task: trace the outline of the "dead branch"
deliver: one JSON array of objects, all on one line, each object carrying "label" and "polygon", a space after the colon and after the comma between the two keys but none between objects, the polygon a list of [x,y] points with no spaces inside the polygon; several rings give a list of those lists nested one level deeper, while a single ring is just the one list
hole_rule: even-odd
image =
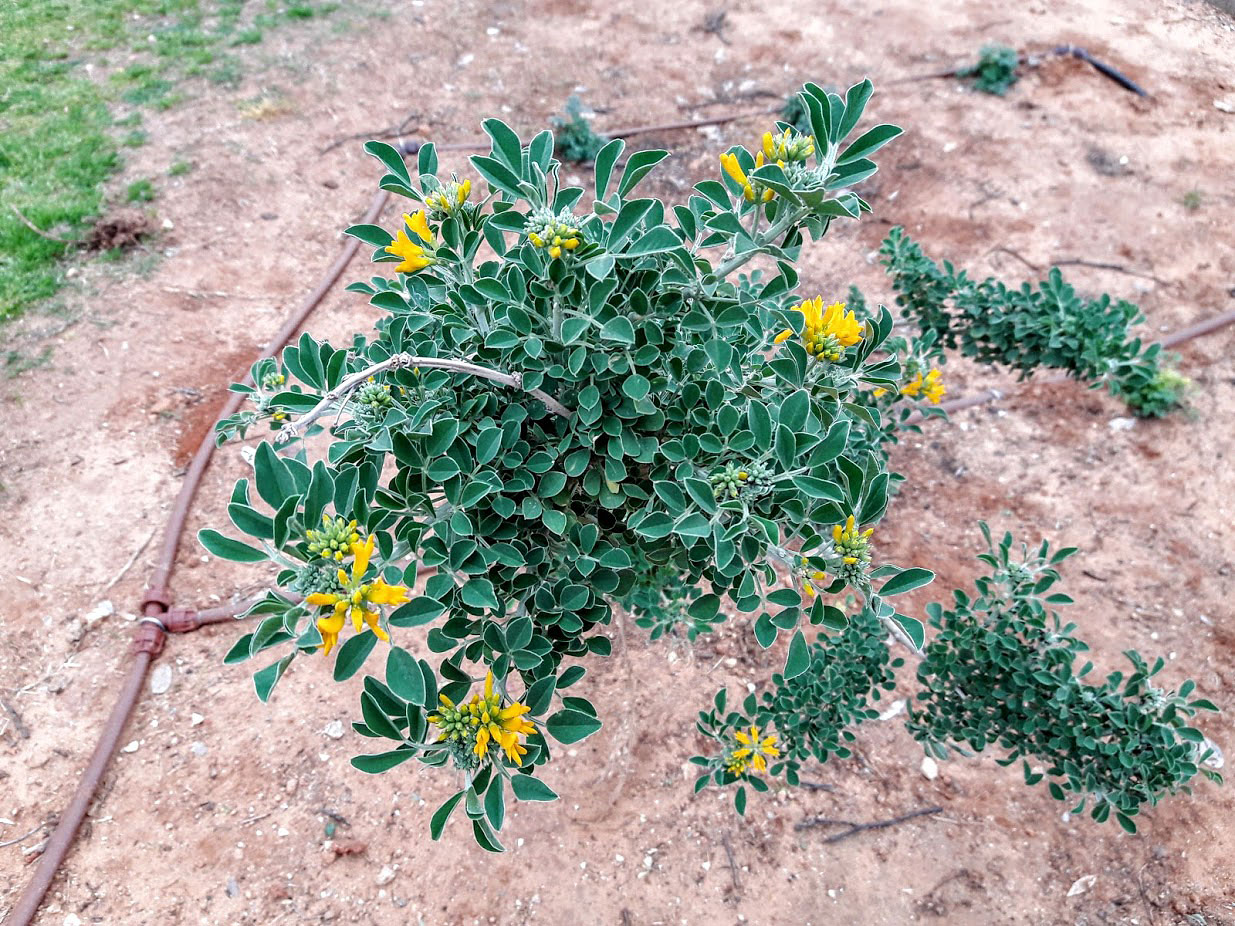
[{"label": "dead branch", "polygon": [[860,822],[822,817],[812,817],[795,824],[795,830],[799,831],[818,826],[845,826],[846,830],[830,835],[824,839],[824,843],[835,843],[865,831],[885,829],[916,818],[941,813],[943,808],[936,806],[935,807],[921,808],[900,816],[886,820],[869,822]]}]

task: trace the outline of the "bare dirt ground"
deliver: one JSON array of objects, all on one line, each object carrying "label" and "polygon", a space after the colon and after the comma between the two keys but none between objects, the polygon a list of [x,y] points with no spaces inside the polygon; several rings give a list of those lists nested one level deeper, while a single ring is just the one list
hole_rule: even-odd
[{"label": "bare dirt ground", "polygon": [[[0,714],[0,843],[24,834],[65,807],[115,693],[154,542],[112,588],[106,586],[163,522],[185,463],[234,377],[334,256],[341,230],[364,210],[378,173],[357,142],[317,155],[331,139],[419,115],[419,131],[444,142],[474,136],[480,118],[497,113],[529,132],[580,88],[609,125],[680,119],[679,103],[755,89],[782,94],[806,79],[842,86],[869,74],[878,87],[870,116],[906,126],[868,190],[876,215],[826,239],[804,267],[812,291],[841,294],[851,281],[887,299],[872,253],[890,224],[904,224],[934,254],[1014,279],[1066,257],[1117,263],[1144,276],[1073,266],[1078,286],[1138,300],[1154,334],[1227,309],[1235,296],[1235,118],[1213,104],[1235,94],[1235,25],[1203,3],[1098,0],[992,6],[970,0],[870,5],[776,2],[730,8],[719,35],[703,29],[708,3],[415,1],[340,35],[328,21],[278,35],[244,85],[147,118],[152,142],[135,154],[134,171],[149,174],[185,158],[197,169],[163,185],[155,205],[163,230],[143,275],[83,264],[69,299],[83,319],[51,340],[51,363],[3,385],[0,514],[7,597],[0,637],[0,691],[17,716]],[[173,671],[167,692],[147,695],[38,923],[700,924],[704,923],[1235,924],[1235,792],[1206,784],[1143,815],[1139,836],[1060,816],[1065,808],[988,758],[945,763],[934,781],[919,773],[920,751],[894,719],[862,728],[859,757],[816,771],[835,790],[768,795],[739,820],[724,794],[693,795],[683,763],[694,750],[693,715],[721,683],[738,689],[781,663],[736,622],[697,645],[649,643],[633,625],[614,626],[615,656],[593,667],[586,684],[607,725],[547,773],[562,802],[518,809],[505,832],[510,851],[499,858],[478,851],[461,827],[430,844],[427,815],[453,788],[445,775],[407,765],[376,779],[347,765],[363,743],[327,730],[356,713],[357,687],[330,684],[324,665],[303,659],[264,708],[254,698],[247,668],[220,664],[238,629],[226,624],[170,641],[160,663]],[[1032,542],[1044,535],[1084,551],[1066,572],[1075,618],[1105,671],[1130,647],[1170,657],[1165,682],[1188,678],[1229,712],[1204,722],[1207,733],[1235,754],[1235,661],[1232,433],[1235,340],[1229,332],[1187,346],[1183,366],[1198,384],[1191,413],[1116,431],[1121,405],[1073,384],[1032,386],[907,440],[893,459],[910,480],[876,539],[888,559],[937,569],[936,598],[975,576],[979,517]],[[890,82],[955,64],[992,40],[1035,51],[1071,41],[1126,71],[1155,95],[1142,101],[1075,60],[1050,60],[1000,100],[939,80]],[[716,171],[716,151],[764,130],[758,118],[716,129],[641,139],[677,152],[658,183],[667,196]],[[173,584],[181,604],[207,604],[266,577],[214,561],[187,542]],[[832,845],[793,824],[815,813],[868,821],[935,804],[943,813]],[[223,525],[226,492],[245,465],[230,446],[209,472],[191,526]],[[310,322],[314,334],[342,337],[369,324],[375,311],[340,288]],[[0,911],[9,908],[28,876],[40,834],[0,850]],[[953,363],[946,369],[953,396],[1008,380],[988,370]],[[105,598],[118,612],[88,626],[83,617]],[[35,338],[38,318],[9,336]],[[1180,201],[1199,190],[1198,210]]]}]

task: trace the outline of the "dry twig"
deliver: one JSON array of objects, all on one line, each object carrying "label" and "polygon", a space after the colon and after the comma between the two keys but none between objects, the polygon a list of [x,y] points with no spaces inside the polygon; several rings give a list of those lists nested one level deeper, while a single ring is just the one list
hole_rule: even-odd
[{"label": "dry twig", "polygon": [[812,817],[795,824],[795,830],[799,831],[818,826],[846,826],[846,830],[826,837],[824,843],[833,843],[841,841],[864,831],[884,829],[920,817],[942,813],[942,807],[936,807],[921,808],[903,815],[886,820],[869,822],[859,822],[822,817]]},{"label": "dry twig", "polygon": [[731,845],[730,838],[728,833],[724,833],[722,837],[723,846],[726,852],[734,889],[736,893],[741,893],[742,888],[734,855]]},{"label": "dry twig", "polygon": [[22,739],[28,739],[30,736],[30,731],[26,726],[21,716],[5,697],[0,696],[0,705],[11,719],[17,732]]},{"label": "dry twig", "polygon": [[56,236],[45,231],[39,228],[22,213],[15,204],[10,204],[10,208],[17,217],[26,227],[39,236],[43,238],[57,243],[68,244],[79,244],[83,243],[82,239],[67,239]]}]

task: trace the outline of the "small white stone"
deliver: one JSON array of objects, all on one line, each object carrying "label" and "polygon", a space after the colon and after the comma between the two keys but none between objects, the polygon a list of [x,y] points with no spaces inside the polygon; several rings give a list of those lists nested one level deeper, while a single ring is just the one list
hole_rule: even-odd
[{"label": "small white stone", "polygon": [[73,913],[69,913],[64,918],[63,922],[64,926],[81,926],[82,922],[81,918],[77,915]]},{"label": "small white stone", "polygon": [[195,742],[191,745],[190,750],[192,754],[198,757],[204,757],[208,752],[208,748],[204,743],[200,742]]},{"label": "small white stone", "polygon": [[201,725],[204,721],[204,716],[199,713],[191,713],[190,718],[190,726],[196,726]]},{"label": "small white stone", "polygon": [[89,626],[115,613],[115,609],[113,603],[109,600],[102,600],[97,605],[84,615],[84,619]]},{"label": "small white stone", "polygon": [[1235,98],[1227,98],[1212,101],[1215,108],[1222,112],[1230,114],[1235,114]]},{"label": "small white stone", "polygon": [[906,707],[906,703],[905,699],[898,699],[893,701],[887,710],[879,714],[878,720],[885,721],[894,718],[905,711]]},{"label": "small white stone", "polygon": [[122,753],[133,753],[137,751],[139,747],[139,740],[133,740],[120,749]]},{"label": "small white stone", "polygon": [[624,856],[618,853],[615,857],[615,862],[621,865],[624,861]]},{"label": "small white stone", "polygon": [[1133,429],[1136,425],[1136,419],[1129,417],[1117,417],[1112,419],[1108,423],[1109,429],[1113,431],[1125,431]]},{"label": "small white stone", "polygon": [[1097,879],[1096,875],[1088,875],[1080,877],[1073,883],[1067,892],[1066,896],[1071,897],[1079,895],[1084,893],[1093,887]]},{"label": "small white stone", "polygon": [[175,227],[173,221],[168,218],[164,218],[161,223],[163,230],[171,230]]},{"label": "small white stone", "polygon": [[150,678],[150,689],[153,694],[157,695],[165,693],[169,690],[172,680],[172,667],[165,663],[155,666]]},{"label": "small white stone", "polygon": [[457,67],[465,67],[471,63],[475,59],[475,55],[471,53],[466,53],[458,58],[457,63]]},{"label": "small white stone", "polygon": [[395,879],[396,873],[390,866],[383,866],[375,880],[377,885],[381,886],[388,884]]},{"label": "small white stone", "polygon": [[924,756],[921,763],[921,772],[923,776],[929,780],[935,780],[939,773],[938,763],[930,756]]},{"label": "small white stone", "polygon": [[340,739],[344,734],[344,727],[341,720],[336,719],[329,722],[322,732],[327,736],[333,739]]}]

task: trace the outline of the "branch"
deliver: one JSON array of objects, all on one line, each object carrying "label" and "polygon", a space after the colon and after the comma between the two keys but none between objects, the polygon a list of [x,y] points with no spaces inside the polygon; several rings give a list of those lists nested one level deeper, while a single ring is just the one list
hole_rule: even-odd
[{"label": "branch", "polygon": [[829,836],[823,842],[828,843],[836,843],[864,831],[884,829],[919,817],[932,815],[942,812],[943,807],[935,806],[919,809],[891,819],[864,823],[823,817],[808,818],[795,824],[795,830],[799,831],[818,826],[845,826],[847,829]]},{"label": "branch", "polygon": [[908,648],[919,660],[924,658],[924,652],[916,646],[896,621],[889,617],[880,617],[879,619],[898,641]]},{"label": "branch", "polygon": [[20,211],[16,205],[10,203],[10,208],[16,216],[26,227],[37,235],[43,238],[57,243],[68,244],[79,244],[83,243],[83,239],[67,239],[54,235],[39,228]]},{"label": "branch", "polygon": [[[287,425],[278,432],[276,442],[284,442],[301,434],[313,422],[327,412],[332,405],[342,399],[377,373],[390,369],[413,367],[444,370],[471,375],[518,389],[524,389],[522,373],[507,373],[464,361],[452,359],[414,356],[406,353],[399,353],[381,362],[377,363],[346,378],[335,389],[328,391],[317,405],[297,421]],[[572,412],[550,395],[539,389],[524,390],[545,404],[550,411],[562,417],[570,417]]]}]

